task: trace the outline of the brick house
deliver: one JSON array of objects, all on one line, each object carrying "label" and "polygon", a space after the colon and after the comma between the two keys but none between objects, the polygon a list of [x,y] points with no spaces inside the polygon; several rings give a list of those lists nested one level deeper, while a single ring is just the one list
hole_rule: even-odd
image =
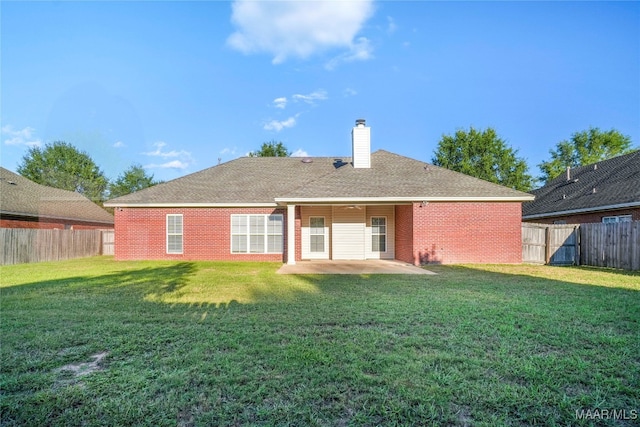
[{"label": "brick house", "polygon": [[299,260],[326,259],[396,259],[417,265],[428,263],[521,263],[521,202],[534,199],[531,195],[382,150],[370,153],[370,129],[359,119],[352,131],[352,156],[299,158],[265,157],[243,157],[110,201],[104,205],[115,208],[115,257],[120,260],[143,259],[225,260],[277,261],[293,264]]},{"label": "brick house", "polygon": [[114,229],[114,216],[79,193],[45,186],[33,182],[0,166],[0,228],[74,229]]},{"label": "brick house", "polygon": [[523,203],[523,221],[528,222],[565,224],[580,223],[605,223],[635,221],[640,220],[640,150],[592,164],[567,170],[566,174],[557,177],[542,187],[531,192],[536,196],[535,201]]}]

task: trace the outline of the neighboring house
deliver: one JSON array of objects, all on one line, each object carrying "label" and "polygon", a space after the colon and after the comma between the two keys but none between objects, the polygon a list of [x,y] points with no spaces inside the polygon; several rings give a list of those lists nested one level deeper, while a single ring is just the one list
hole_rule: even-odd
[{"label": "neighboring house", "polygon": [[535,201],[523,203],[523,221],[529,222],[562,224],[603,222],[604,223],[640,220],[640,150],[596,163],[567,170],[566,174],[557,177],[541,188],[531,191],[536,196]]},{"label": "neighboring house", "polygon": [[230,260],[275,261],[294,263],[298,260],[325,259],[396,259],[415,264],[432,263],[521,263],[521,202],[534,199],[531,195],[382,150],[370,153],[370,128],[360,119],[352,130],[352,157],[312,157],[308,158],[244,157],[110,201],[104,205],[115,208],[116,260],[145,259]]},{"label": "neighboring house", "polygon": [[79,193],[45,186],[33,182],[4,168],[0,168],[0,228],[30,228],[53,229],[112,229],[114,225],[114,219],[112,215]]}]

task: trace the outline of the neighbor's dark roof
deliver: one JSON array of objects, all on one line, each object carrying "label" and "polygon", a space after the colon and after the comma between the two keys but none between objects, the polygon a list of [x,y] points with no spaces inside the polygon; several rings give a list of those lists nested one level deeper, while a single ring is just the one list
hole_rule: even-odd
[{"label": "neighbor's dark roof", "polygon": [[[180,205],[185,204],[239,204],[289,202],[305,199],[325,199],[348,198],[355,201],[364,198],[376,198],[425,200],[467,198],[522,200],[530,199],[531,195],[412,159],[380,150],[371,154],[371,169],[353,169],[349,157],[313,157],[311,162],[303,162],[301,158],[287,157],[244,157],[225,163],[109,201],[106,206]],[[335,161],[341,158],[342,164]]]},{"label": "neighbor's dark roof", "polygon": [[631,153],[588,165],[575,168],[570,170],[570,180],[564,173],[541,188],[531,191],[536,197],[535,201],[523,203],[523,218],[553,216],[578,212],[598,211],[618,206],[640,206],[640,150]]},{"label": "neighbor's dark roof", "polygon": [[103,223],[113,226],[114,220],[112,215],[82,195],[78,193],[40,185],[6,169],[0,167],[0,214],[5,215],[11,215],[31,217],[42,217],[65,220]]}]

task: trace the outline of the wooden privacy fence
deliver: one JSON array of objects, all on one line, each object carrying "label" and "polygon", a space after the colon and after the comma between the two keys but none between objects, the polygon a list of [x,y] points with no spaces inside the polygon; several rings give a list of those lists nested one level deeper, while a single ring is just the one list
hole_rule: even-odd
[{"label": "wooden privacy fence", "polygon": [[583,265],[615,268],[629,270],[640,270],[640,221],[606,224],[598,223],[580,224],[580,255]]},{"label": "wooden privacy fence", "polygon": [[545,224],[523,223],[522,228],[523,256],[523,262],[548,264],[553,265],[579,265],[579,225],[555,225]]},{"label": "wooden privacy fence", "polygon": [[[15,229],[1,228],[0,233],[0,263],[4,265],[48,261],[52,261],[99,255],[103,253],[103,247],[102,230],[61,230],[39,229]],[[110,229],[107,233],[114,233]]]},{"label": "wooden privacy fence", "polygon": [[536,263],[542,263],[552,265],[585,265],[633,270],[640,270],[640,221],[633,222],[607,224],[595,223],[558,225],[526,223],[522,223],[522,240],[523,262]]}]

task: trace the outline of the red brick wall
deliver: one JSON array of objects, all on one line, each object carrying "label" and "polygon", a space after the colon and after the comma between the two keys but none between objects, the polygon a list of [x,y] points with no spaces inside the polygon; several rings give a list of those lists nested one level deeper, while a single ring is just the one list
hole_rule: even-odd
[{"label": "red brick wall", "polygon": [[526,222],[552,224],[558,220],[566,221],[567,224],[592,223],[601,223],[603,217],[609,216],[626,215],[632,215],[632,221],[640,221],[640,208],[628,209],[604,212],[579,214],[546,218],[522,220]]},{"label": "red brick wall", "polygon": [[414,263],[413,250],[413,205],[395,205],[395,255],[396,259],[409,263]]},{"label": "red brick wall", "polygon": [[[0,228],[16,228],[39,229],[65,229],[65,222],[41,219],[39,220],[34,219],[34,220],[11,218],[0,218]],[[82,223],[78,222],[67,222],[74,230],[95,229],[110,229],[114,228],[113,225],[85,222]]]},{"label": "red brick wall", "polygon": [[422,208],[419,204],[413,204],[413,264],[435,263],[442,264],[469,263],[520,263],[522,259],[521,220],[521,203],[511,202],[431,202]]},{"label": "red brick wall", "polygon": [[[115,210],[115,259],[121,260],[160,259],[193,260],[236,260],[259,261],[283,261],[287,250],[281,254],[231,254],[231,230],[230,219],[231,214],[263,214],[280,213],[284,215],[284,230],[286,243],[286,210],[269,208],[124,208]],[[183,214],[183,254],[166,254],[166,214]]]}]

